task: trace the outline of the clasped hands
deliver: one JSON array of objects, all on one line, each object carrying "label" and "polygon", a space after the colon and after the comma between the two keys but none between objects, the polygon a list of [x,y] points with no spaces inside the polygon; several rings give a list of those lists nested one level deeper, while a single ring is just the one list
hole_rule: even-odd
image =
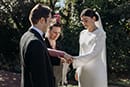
[{"label": "clasped hands", "polygon": [[73,62],[73,58],[70,54],[66,53],[64,55],[64,59],[67,61],[65,62],[69,64]]},{"label": "clasped hands", "polygon": [[62,59],[60,60],[65,60],[65,62],[70,64],[71,63],[73,62],[73,57],[67,53],[63,51],[59,50],[52,49],[48,48],[48,51],[50,55],[54,57],[58,57]]}]

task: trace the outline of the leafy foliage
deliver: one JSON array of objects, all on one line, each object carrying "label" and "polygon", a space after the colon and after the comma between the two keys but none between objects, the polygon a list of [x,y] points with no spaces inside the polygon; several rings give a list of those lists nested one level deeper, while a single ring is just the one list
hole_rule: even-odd
[{"label": "leafy foliage", "polygon": [[0,63],[0,67],[1,65],[0,69],[5,69],[7,70],[20,72],[19,49],[19,41],[22,34],[27,30],[30,25],[28,20],[28,16],[30,8],[35,4],[32,2],[30,2],[30,3],[19,0],[18,1],[16,0],[12,0],[12,2],[9,1],[11,0],[1,0],[0,3],[0,12],[1,10],[0,19],[0,61],[1,59]]}]

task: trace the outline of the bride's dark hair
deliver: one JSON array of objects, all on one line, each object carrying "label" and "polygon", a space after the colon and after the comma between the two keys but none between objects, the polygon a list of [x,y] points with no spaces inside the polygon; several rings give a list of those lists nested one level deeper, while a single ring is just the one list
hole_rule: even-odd
[{"label": "bride's dark hair", "polygon": [[99,19],[97,14],[96,13],[96,12],[89,8],[84,9],[81,13],[80,16],[80,17],[85,16],[91,17],[91,18],[95,16],[96,17],[96,21],[98,21],[98,19]]}]

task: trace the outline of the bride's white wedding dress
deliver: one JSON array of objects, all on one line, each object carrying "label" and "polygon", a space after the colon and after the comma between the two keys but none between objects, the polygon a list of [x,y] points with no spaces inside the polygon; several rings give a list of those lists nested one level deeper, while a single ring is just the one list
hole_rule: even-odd
[{"label": "bride's white wedding dress", "polygon": [[100,28],[99,30],[99,28],[92,32],[87,31],[89,30],[85,30],[81,31],[80,36],[79,42],[80,44],[80,49],[79,56],[73,57],[75,58],[73,62],[73,64],[74,68],[78,68],[77,69],[76,73],[78,74],[78,79],[79,87],[107,87],[107,79],[106,62],[106,54],[105,52],[106,48],[105,43],[106,45],[105,39],[106,41],[106,35],[102,28],[101,30]]}]

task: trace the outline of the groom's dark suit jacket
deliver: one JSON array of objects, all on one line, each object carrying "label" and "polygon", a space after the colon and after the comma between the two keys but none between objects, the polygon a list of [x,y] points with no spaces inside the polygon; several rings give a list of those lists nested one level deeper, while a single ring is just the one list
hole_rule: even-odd
[{"label": "groom's dark suit jacket", "polygon": [[33,29],[29,29],[22,37],[20,43],[20,52],[21,56],[22,72],[21,83],[21,87],[55,87],[55,83],[54,78],[52,66],[49,56],[47,49],[46,44],[44,40],[41,36],[37,31]]}]

